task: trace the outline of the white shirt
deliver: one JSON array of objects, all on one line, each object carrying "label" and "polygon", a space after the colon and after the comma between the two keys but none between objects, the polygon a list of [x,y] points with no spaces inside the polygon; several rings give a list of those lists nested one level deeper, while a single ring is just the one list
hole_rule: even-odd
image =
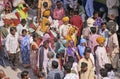
[{"label": "white shirt", "polygon": [[11,52],[9,53],[13,53],[11,54],[18,52],[19,50],[17,52],[18,44],[19,46],[18,39],[18,34],[16,33],[14,37],[12,34],[9,34],[6,38],[6,44],[5,42],[6,50],[9,51]]},{"label": "white shirt", "polygon": [[79,79],[79,78],[76,74],[72,73],[68,73],[70,74],[65,74],[67,75],[63,78],[66,79]]},{"label": "white shirt", "polygon": [[105,77],[102,79],[111,79],[109,77]]},{"label": "white shirt", "polygon": [[111,72],[107,72],[109,73],[107,74],[110,79],[115,79],[115,73],[113,71],[109,71]]}]

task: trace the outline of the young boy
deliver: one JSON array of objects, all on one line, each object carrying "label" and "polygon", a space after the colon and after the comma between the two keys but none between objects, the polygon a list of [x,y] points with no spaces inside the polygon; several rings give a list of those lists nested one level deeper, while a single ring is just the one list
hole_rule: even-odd
[{"label": "young boy", "polygon": [[104,79],[109,79],[111,78],[107,77],[107,70],[103,68],[101,69],[100,70],[100,74],[103,78]]}]

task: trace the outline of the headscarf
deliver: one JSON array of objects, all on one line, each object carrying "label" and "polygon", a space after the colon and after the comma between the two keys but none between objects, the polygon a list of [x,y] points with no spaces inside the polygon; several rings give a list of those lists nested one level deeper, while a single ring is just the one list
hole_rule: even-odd
[{"label": "headscarf", "polygon": [[95,40],[99,43],[98,44],[104,43],[105,42],[105,38],[103,37],[99,37]]},{"label": "headscarf", "polygon": [[43,36],[42,40],[41,45],[43,45],[43,42],[51,38],[49,34],[47,33]]},{"label": "headscarf", "polygon": [[83,44],[81,43],[86,43],[87,45],[87,43],[86,39],[82,38],[80,41],[80,44],[78,46],[79,52],[82,57],[84,57],[84,52],[86,47],[81,45]]},{"label": "headscarf", "polygon": [[69,17],[65,16],[66,17],[63,17],[62,21],[64,22],[68,22],[69,21]]}]

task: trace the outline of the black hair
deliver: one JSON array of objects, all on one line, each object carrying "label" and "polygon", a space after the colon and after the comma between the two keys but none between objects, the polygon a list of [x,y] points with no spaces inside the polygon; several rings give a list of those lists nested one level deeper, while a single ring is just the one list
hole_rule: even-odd
[{"label": "black hair", "polygon": [[90,29],[93,34],[97,33],[96,32],[96,27],[91,27]]},{"label": "black hair", "polygon": [[25,78],[29,73],[28,71],[22,71],[21,74],[21,78]]},{"label": "black hair", "polygon": [[32,36],[34,38],[38,37],[38,34],[37,33],[33,33]]},{"label": "black hair", "polygon": [[37,76],[39,78],[44,78],[45,77],[45,73],[43,72],[39,72]]},{"label": "black hair", "polygon": [[84,62],[81,63],[81,68],[84,68],[88,66],[88,64]]},{"label": "black hair", "polygon": [[56,61],[52,61],[52,68],[57,69],[58,67],[58,62]]},{"label": "black hair", "polygon": [[105,70],[106,68],[109,73],[111,70],[112,72],[113,68],[112,64],[107,63],[106,65],[105,63]]},{"label": "black hair", "polygon": [[94,11],[93,15],[98,14],[100,13],[98,11]]},{"label": "black hair", "polygon": [[62,2],[58,0],[57,2],[56,0],[56,4],[59,3],[60,3]]},{"label": "black hair", "polygon": [[71,68],[72,63],[70,62],[66,62],[66,64],[64,66],[65,71],[68,73],[72,72],[71,71],[72,66]]},{"label": "black hair", "polygon": [[91,48],[90,47],[86,47],[85,50],[85,52],[87,52],[91,53]]},{"label": "black hair", "polygon": [[45,40],[43,43],[43,45],[45,45],[49,43],[49,40]]},{"label": "black hair", "polygon": [[27,34],[27,31],[28,30],[24,29],[22,31],[22,35],[25,31]]},{"label": "black hair", "polygon": [[74,58],[72,56],[68,56],[68,62],[74,63],[72,62],[74,62]]},{"label": "black hair", "polygon": [[103,77],[107,77],[107,70],[103,68],[101,69],[100,70],[100,75]]},{"label": "black hair", "polygon": [[25,23],[24,24],[27,22],[25,21],[27,20],[23,19],[22,18],[21,23]]},{"label": "black hair", "polygon": [[56,55],[56,58],[60,58],[61,56],[60,52],[59,54],[58,52]]},{"label": "black hair", "polygon": [[48,7],[48,2],[44,2],[43,5],[45,8]]},{"label": "black hair", "polygon": [[107,25],[106,21],[105,23],[104,21],[102,24],[101,22],[101,27],[103,25]]},{"label": "black hair", "polygon": [[17,27],[10,27],[10,33],[14,31],[14,30],[17,31],[16,28]]},{"label": "black hair", "polygon": [[79,13],[79,12],[76,8],[74,11],[74,15],[78,15]]}]

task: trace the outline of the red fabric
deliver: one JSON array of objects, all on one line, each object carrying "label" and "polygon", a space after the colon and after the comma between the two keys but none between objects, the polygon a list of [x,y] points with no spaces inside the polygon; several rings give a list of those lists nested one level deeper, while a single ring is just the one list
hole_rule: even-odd
[{"label": "red fabric", "polygon": [[82,18],[78,15],[74,15],[72,18],[71,16],[70,23],[78,28],[78,35],[82,34],[81,33],[83,23],[82,22]]}]

